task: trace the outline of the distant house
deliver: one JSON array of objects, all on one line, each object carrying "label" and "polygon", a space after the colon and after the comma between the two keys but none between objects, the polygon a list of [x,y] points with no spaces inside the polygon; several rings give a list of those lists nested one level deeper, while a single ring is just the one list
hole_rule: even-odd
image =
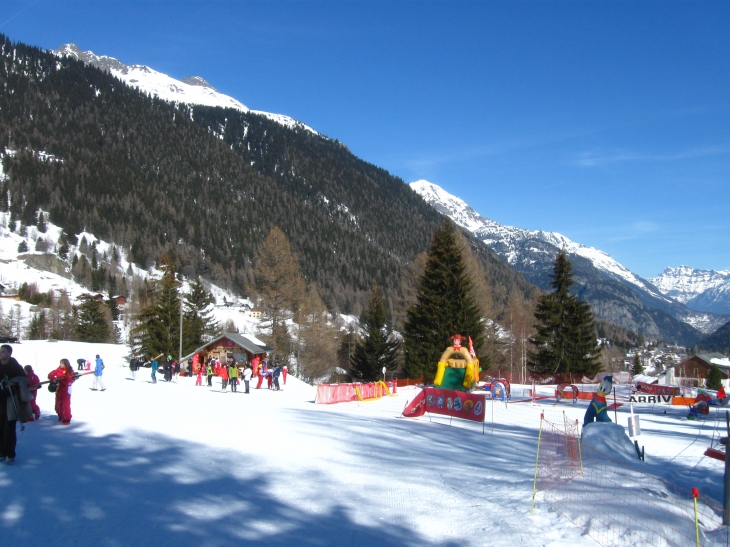
[{"label": "distant house", "polygon": [[127,299],[125,296],[121,295],[117,295],[117,296],[112,297],[118,305],[122,306],[126,304],[127,303]]},{"label": "distant house", "polygon": [[723,378],[723,385],[730,388],[730,359],[723,354],[715,352],[700,354],[687,358],[675,365],[667,367],[665,378],[666,384],[688,384],[698,386],[703,386],[711,365],[716,364],[719,368]]},{"label": "distant house", "polygon": [[262,314],[261,310],[255,308],[251,310],[251,314],[252,318],[259,319],[261,319],[262,315]]}]

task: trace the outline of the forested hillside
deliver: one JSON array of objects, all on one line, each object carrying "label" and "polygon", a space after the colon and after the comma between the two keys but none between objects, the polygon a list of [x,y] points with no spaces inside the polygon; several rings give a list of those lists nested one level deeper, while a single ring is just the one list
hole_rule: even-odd
[{"label": "forested hillside", "polygon": [[[375,281],[391,303],[398,299],[403,270],[418,253],[426,250],[441,216],[396,177],[355,157],[342,144],[304,130],[287,128],[254,113],[170,104],[142,94],[99,69],[28,46],[13,43],[1,34],[2,52],[0,59],[0,152],[4,151],[1,207],[26,225],[37,224],[39,208],[49,212],[52,223],[63,226],[71,241],[83,228],[126,249],[137,264],[149,267],[167,250],[182,265],[193,264],[203,276],[245,294],[252,279],[252,258],[257,247],[276,224],[288,235],[306,278],[315,284],[328,306],[344,312],[359,311]],[[509,293],[529,295],[534,288],[472,238],[470,242],[500,305],[506,305]]]}]

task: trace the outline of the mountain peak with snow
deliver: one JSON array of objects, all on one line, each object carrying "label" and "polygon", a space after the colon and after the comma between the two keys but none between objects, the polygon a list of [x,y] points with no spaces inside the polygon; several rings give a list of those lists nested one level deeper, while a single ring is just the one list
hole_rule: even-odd
[{"label": "mountain peak with snow", "polygon": [[182,79],[182,82],[189,85],[198,86],[209,88],[217,92],[217,90],[209,83],[201,77],[197,76],[189,76]]},{"label": "mountain peak with snow", "polygon": [[727,313],[730,308],[730,270],[702,270],[683,265],[678,267],[668,267],[658,276],[649,280],[663,293],[695,309],[719,313]]},{"label": "mountain peak with snow", "polygon": [[[651,336],[671,338],[672,332],[666,331],[645,310],[646,306],[662,310],[675,318],[704,332],[711,332],[718,327],[722,318],[707,313],[719,313],[715,310],[704,310],[690,309],[630,270],[602,250],[575,242],[560,233],[541,230],[529,230],[503,225],[482,216],[462,199],[451,194],[439,186],[426,180],[411,182],[410,187],[439,212],[451,218],[455,223],[471,232],[506,262],[519,271],[529,280],[544,289],[549,289],[548,280],[557,251],[563,250],[568,254],[587,291],[595,295],[593,304],[600,317]],[[633,292],[635,296],[618,287],[616,281]],[[638,305],[637,296],[642,305]]]},{"label": "mountain peak with snow", "polygon": [[189,76],[178,80],[144,65],[128,65],[112,57],[95,55],[92,51],[83,51],[74,44],[64,44],[52,53],[60,56],[71,57],[110,73],[132,87],[168,102],[237,109],[242,112],[250,112],[263,116],[289,128],[300,128],[318,135],[314,129],[286,115],[251,110],[241,102],[216,90],[213,86],[200,76]]}]

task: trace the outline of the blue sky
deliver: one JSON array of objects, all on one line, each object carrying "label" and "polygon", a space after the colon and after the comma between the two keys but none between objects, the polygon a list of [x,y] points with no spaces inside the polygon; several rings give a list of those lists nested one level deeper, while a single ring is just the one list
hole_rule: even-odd
[{"label": "blue sky", "polygon": [[424,178],[462,198],[482,214],[502,223],[526,228],[558,231],[576,241],[602,249],[640,275],[651,278],[667,267],[683,264],[703,269],[730,269],[730,2],[609,2],[429,1],[249,2],[0,0],[0,31],[17,41],[54,49],[66,42],[132,64],[144,64],[177,78],[196,74],[253,109],[287,114],[348,145],[355,154],[408,181]]}]

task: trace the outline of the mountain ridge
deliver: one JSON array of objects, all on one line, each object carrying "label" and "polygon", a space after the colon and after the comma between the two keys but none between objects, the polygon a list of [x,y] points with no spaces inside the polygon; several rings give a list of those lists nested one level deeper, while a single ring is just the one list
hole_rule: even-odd
[{"label": "mountain ridge", "polygon": [[286,115],[253,110],[234,98],[219,92],[213,86],[200,76],[189,76],[178,80],[144,65],[127,65],[115,58],[104,55],[99,56],[90,51],[85,52],[73,43],[63,45],[51,52],[58,56],[67,56],[104,70],[125,82],[129,85],[149,94],[170,102],[181,102],[186,104],[227,108],[233,108],[242,112],[251,112],[261,115],[289,128],[299,127],[318,135],[315,130],[305,124]]},{"label": "mountain ridge", "polygon": [[728,319],[712,314],[697,312],[665,295],[655,286],[629,270],[603,251],[574,242],[562,234],[540,230],[528,230],[500,224],[479,214],[462,199],[450,194],[437,185],[424,180],[409,183],[411,187],[440,212],[471,232],[529,280],[544,290],[549,290],[549,276],[556,253],[564,248],[570,257],[576,271],[576,293],[591,303],[597,316],[651,337],[660,337],[668,341],[680,341],[687,343],[695,341],[704,333],[711,333]]}]

